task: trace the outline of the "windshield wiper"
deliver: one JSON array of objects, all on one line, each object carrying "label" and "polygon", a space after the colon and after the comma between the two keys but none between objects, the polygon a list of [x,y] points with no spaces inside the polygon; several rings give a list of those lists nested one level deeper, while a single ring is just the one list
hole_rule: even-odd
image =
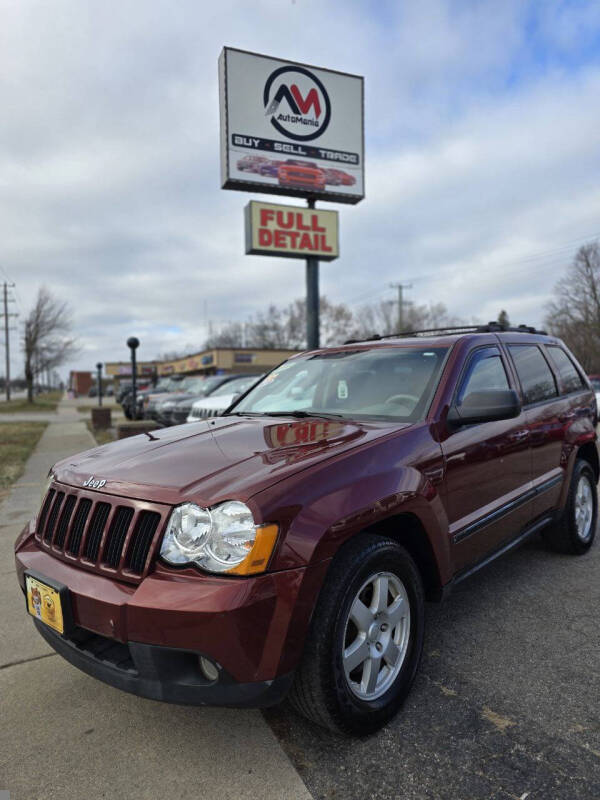
[{"label": "windshield wiper", "polygon": [[311,418],[338,418],[345,419],[344,415],[331,412],[311,412],[304,410],[292,410],[288,411],[263,411],[259,412],[247,411],[233,411],[222,416],[258,417],[262,416],[275,417]]},{"label": "windshield wiper", "polygon": [[262,412],[265,416],[280,417],[284,417],[289,416],[297,418],[344,418],[342,414],[327,412],[311,412],[304,410],[292,410],[290,411],[282,411]]},{"label": "windshield wiper", "polygon": [[233,411],[222,416],[244,416],[257,417],[261,416],[278,417],[309,418],[346,418],[341,414],[326,412],[311,412],[304,410],[292,410],[288,411],[265,411],[259,412],[245,411]]}]

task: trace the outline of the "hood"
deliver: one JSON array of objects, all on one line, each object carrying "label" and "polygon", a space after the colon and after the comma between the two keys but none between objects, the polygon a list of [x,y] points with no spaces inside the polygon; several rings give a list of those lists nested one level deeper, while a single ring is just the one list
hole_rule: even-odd
[{"label": "hood", "polygon": [[94,449],[58,462],[54,468],[58,481],[80,488],[91,476],[105,482],[102,493],[171,504],[193,501],[205,507],[227,499],[246,500],[263,489],[310,466],[409,425],[382,423],[361,423],[313,418],[298,420],[290,418],[247,418],[230,416],[182,425],[132,437]]}]

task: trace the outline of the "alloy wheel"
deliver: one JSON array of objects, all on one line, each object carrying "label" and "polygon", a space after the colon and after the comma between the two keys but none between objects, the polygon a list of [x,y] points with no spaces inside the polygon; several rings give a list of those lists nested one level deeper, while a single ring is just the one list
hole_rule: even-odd
[{"label": "alloy wheel", "polygon": [[360,588],[351,605],[345,627],[342,658],[344,672],[349,688],[359,699],[368,701],[375,700],[386,692],[399,674],[405,659],[410,639],[410,605],[406,588],[398,576],[388,572],[378,572],[369,577]]}]

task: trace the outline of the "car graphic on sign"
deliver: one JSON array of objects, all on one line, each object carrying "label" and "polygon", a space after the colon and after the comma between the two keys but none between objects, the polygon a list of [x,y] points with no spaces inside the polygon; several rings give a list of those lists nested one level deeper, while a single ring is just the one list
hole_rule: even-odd
[{"label": "car graphic on sign", "polygon": [[339,185],[352,186],[356,183],[355,177],[341,170],[328,168],[323,170],[325,177],[325,183],[330,185],[339,186]]},{"label": "car graphic on sign", "polygon": [[260,165],[257,171],[260,175],[278,178],[279,167],[281,162],[277,160],[271,160],[267,159],[265,162]]},{"label": "car graphic on sign", "polygon": [[262,164],[269,161],[267,157],[246,155],[237,161],[237,166],[238,170],[242,171],[255,172],[253,173],[259,172]]},{"label": "car graphic on sign", "polygon": [[325,189],[325,176],[323,171],[313,162],[307,162],[291,159],[289,159],[280,164],[278,172],[278,181],[280,186],[321,190]]}]

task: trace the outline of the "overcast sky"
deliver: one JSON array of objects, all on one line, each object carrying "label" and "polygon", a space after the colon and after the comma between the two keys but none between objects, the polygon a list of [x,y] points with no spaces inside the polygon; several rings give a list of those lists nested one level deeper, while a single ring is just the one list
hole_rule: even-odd
[{"label": "overcast sky", "polygon": [[[252,195],[220,190],[217,59],[223,44],[365,76],[366,198],[355,207],[326,205],[340,210],[342,258],[321,268],[323,294],[353,306],[394,297],[390,281],[413,283],[407,300],[445,303],[452,314],[488,321],[504,307],[514,322],[540,323],[549,294],[579,245],[600,235],[600,2],[427,0],[381,1],[274,0],[202,3],[195,0],[0,0],[0,278],[15,281],[21,322],[42,283],[71,303],[81,350],[71,367],[86,369],[98,362],[128,358],[125,339],[134,333],[141,339],[140,358],[203,342],[207,321],[243,320],[272,301],[282,305],[304,294],[304,262],[243,255],[243,207]],[[14,346],[13,373],[22,372],[22,356]]]}]

